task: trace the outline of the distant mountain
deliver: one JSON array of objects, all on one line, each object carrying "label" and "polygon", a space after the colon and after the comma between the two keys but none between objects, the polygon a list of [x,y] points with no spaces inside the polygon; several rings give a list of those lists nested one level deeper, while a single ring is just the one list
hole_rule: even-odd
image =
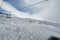
[{"label": "distant mountain", "polygon": [[[40,0],[35,0],[37,1],[31,0],[27,1],[29,0],[6,0],[5,2],[4,0],[3,6],[1,8],[10,12],[12,13],[10,14],[14,14],[16,16],[24,18],[26,17],[27,19],[27,17],[30,18],[30,17],[38,20],[42,20],[47,21],[45,20],[52,22],[60,23],[60,18],[59,20],[60,17],[60,13],[59,15],[60,11],[60,0],[48,0],[47,2],[41,3],[41,4],[30,7],[24,8],[25,7],[30,5],[33,4],[40,2]],[[41,1],[42,1],[43,0],[41,0]],[[25,5],[25,3],[26,3],[26,4]],[[19,9],[19,10],[18,11],[18,9]],[[22,11],[23,11],[23,12],[22,13]],[[24,13],[24,11],[25,11],[25,12]],[[25,13],[26,12],[28,13]]]},{"label": "distant mountain", "polygon": [[45,21],[36,20],[28,18],[21,18],[9,16],[12,14],[0,14],[0,40],[48,40],[48,38],[52,37],[52,36],[60,38],[60,24],[56,23],[49,22]]}]

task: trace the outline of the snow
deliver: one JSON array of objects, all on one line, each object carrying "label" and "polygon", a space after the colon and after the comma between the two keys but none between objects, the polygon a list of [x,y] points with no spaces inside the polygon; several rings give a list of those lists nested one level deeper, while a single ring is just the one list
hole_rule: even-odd
[{"label": "snow", "polygon": [[[6,16],[2,16],[4,17],[0,17],[0,40],[46,40],[51,36],[55,36],[60,38],[60,30],[59,26],[50,25],[52,24],[56,24],[57,25],[59,23],[52,23],[50,22],[37,20],[24,18],[20,18],[16,17],[6,18]],[[0,16],[2,15],[1,13]]]}]

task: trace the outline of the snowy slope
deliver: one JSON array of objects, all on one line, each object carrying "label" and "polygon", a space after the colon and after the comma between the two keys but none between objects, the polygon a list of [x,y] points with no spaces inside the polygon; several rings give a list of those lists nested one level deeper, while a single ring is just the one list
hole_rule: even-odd
[{"label": "snowy slope", "polygon": [[11,17],[8,15],[7,17],[7,14],[0,14],[0,40],[46,40],[51,36],[55,36],[60,38],[60,25],[57,23],[53,23],[45,21],[41,21],[37,20],[24,18],[25,19],[16,17]]}]

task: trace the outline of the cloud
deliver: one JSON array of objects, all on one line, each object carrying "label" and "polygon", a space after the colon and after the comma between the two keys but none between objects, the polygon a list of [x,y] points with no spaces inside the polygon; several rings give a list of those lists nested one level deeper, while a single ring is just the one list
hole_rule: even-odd
[{"label": "cloud", "polygon": [[[3,9],[8,11],[12,13],[11,14],[15,15],[16,17],[29,18],[40,20],[45,20],[55,22],[59,22],[60,20],[59,18],[60,16],[59,12],[60,13],[59,9],[60,11],[59,7],[60,9],[60,5],[56,5],[59,4],[58,0],[54,1],[56,0],[51,1],[53,0],[50,0],[47,6],[45,6],[45,8],[43,7],[42,6],[44,6],[44,4],[41,6],[40,4],[40,6],[45,9],[41,10],[40,12],[40,9],[39,10],[39,12],[35,13],[32,13],[32,15],[30,15],[30,12],[23,12],[17,9],[7,2],[4,2],[3,6],[2,7]],[[35,10],[35,8],[39,8],[41,8],[39,6],[38,4],[37,6],[35,6],[31,7],[31,9],[31,11],[33,7],[34,9],[33,10]],[[37,10],[38,10],[38,9],[37,9]]]},{"label": "cloud", "polygon": [[26,12],[22,12],[18,10],[10,4],[8,2],[4,2],[3,6],[2,4],[2,9],[3,9],[9,12],[17,17],[26,18],[30,18],[39,20],[40,18],[41,17],[37,17],[29,14],[29,12],[24,13]]}]

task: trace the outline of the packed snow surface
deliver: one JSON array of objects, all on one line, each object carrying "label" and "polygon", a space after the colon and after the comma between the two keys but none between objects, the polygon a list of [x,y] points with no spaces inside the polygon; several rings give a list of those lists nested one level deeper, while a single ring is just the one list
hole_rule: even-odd
[{"label": "packed snow surface", "polygon": [[59,37],[60,39],[60,25],[57,23],[52,23],[50,22],[37,20],[24,18],[12,17],[8,16],[5,14],[1,15],[3,14],[0,14],[0,40],[46,40],[50,37],[52,36]]}]

